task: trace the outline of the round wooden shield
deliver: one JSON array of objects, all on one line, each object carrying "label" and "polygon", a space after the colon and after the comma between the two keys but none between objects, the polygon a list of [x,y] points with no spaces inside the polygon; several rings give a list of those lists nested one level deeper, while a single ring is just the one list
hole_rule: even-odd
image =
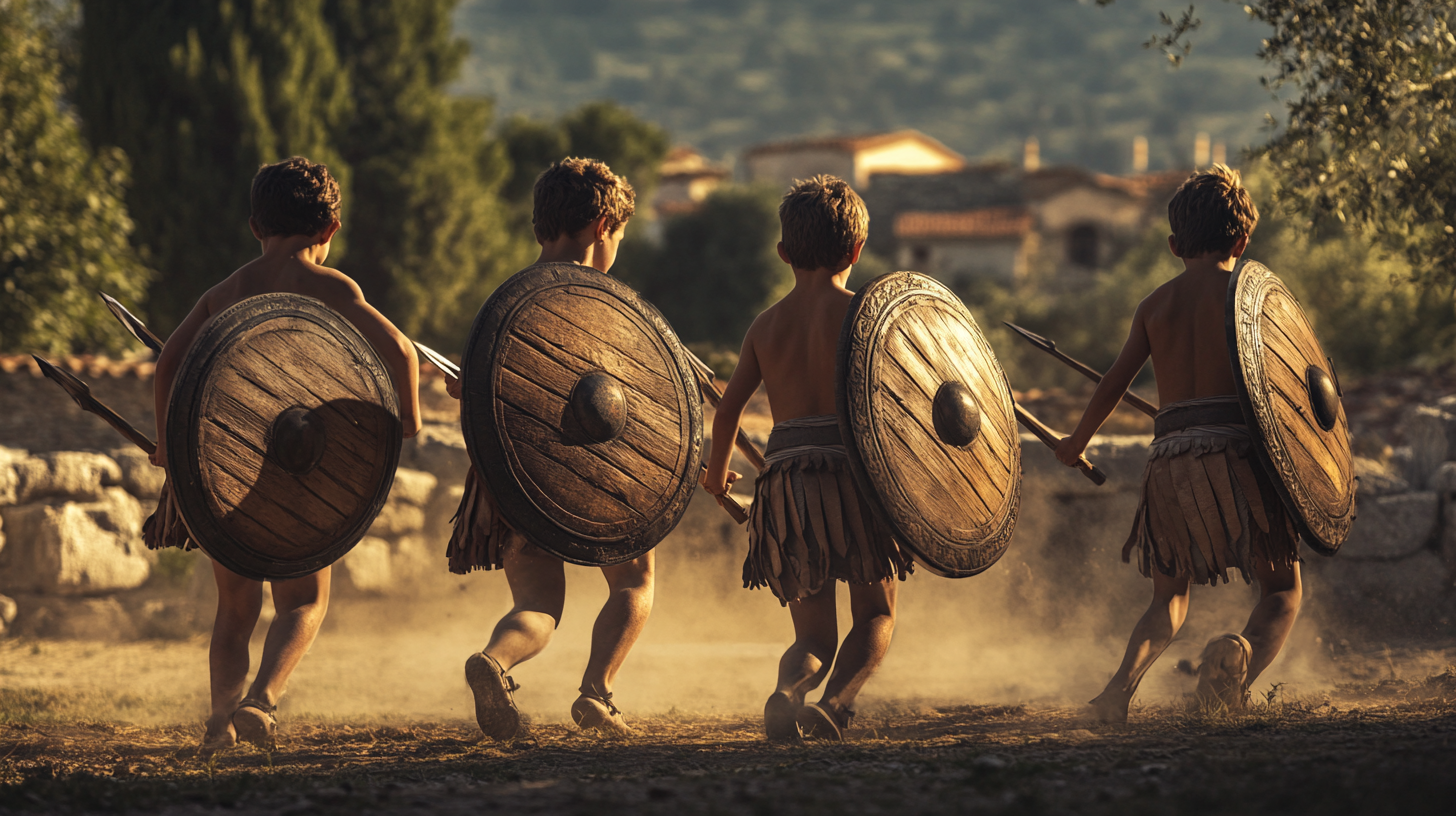
[{"label": "round wooden shield", "polygon": [[701,468],[703,429],[701,395],[684,351],[670,327],[626,285],[607,274],[577,264],[555,263],[530,266],[500,286],[477,314],[462,362],[462,427],[470,456],[509,523],[540,547],[571,563],[603,567],[637,558],[655,546],[676,526],[685,512]]},{"label": "round wooden shield", "polygon": [[839,339],[837,407],[843,437],[858,484],[876,505],[897,539],[927,569],[949,578],[979,574],[996,562],[1007,548],[1019,510],[1021,477],[1020,446],[1009,383],[992,350],[967,308],[951,291],[930,278],[913,272],[897,272],[871,281],[855,295]]},{"label": "round wooden shield", "polygon": [[1226,323],[1229,353],[1245,418],[1260,438],[1259,457],[1291,513],[1302,536],[1314,550],[1332,556],[1346,539],[1354,519],[1356,486],[1347,419],[1333,362],[1324,353],[1304,312],[1283,282],[1261,263],[1247,260],[1230,280],[1226,309]]},{"label": "round wooden shield", "polygon": [[396,395],[390,377],[372,347],[347,320],[317,300],[294,294],[270,294],[247,299],[216,315],[193,342],[171,391],[166,427],[167,461],[181,515],[197,543],[214,559],[235,572],[260,581],[302,577],[326,567],[348,552],[364,535],[380,511],[392,484],[403,440]]}]

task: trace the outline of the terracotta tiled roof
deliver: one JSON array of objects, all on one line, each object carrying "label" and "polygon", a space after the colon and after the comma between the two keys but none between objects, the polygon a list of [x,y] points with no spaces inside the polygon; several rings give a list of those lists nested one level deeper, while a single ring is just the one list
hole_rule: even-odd
[{"label": "terracotta tiled roof", "polygon": [[827,149],[853,152],[895,143],[906,139],[917,141],[949,158],[964,162],[964,157],[937,140],[917,130],[907,129],[894,132],[797,139],[761,144],[749,149],[744,156],[789,152],[806,149]]},{"label": "terracotta tiled roof", "polygon": [[660,170],[660,176],[663,180],[674,178],[726,178],[731,174],[728,169],[708,159],[690,147],[681,146],[672,149],[665,158]]},{"label": "terracotta tiled roof", "polygon": [[894,234],[896,238],[1012,238],[1025,236],[1031,230],[1033,223],[1032,215],[1025,209],[1020,207],[992,207],[980,209],[956,212],[903,212],[895,219]]}]

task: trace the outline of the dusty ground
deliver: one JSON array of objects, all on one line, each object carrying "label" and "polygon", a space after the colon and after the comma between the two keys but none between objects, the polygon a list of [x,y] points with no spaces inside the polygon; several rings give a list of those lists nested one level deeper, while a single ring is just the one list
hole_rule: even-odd
[{"label": "dusty ground", "polygon": [[[1345,658],[1333,688],[1295,697],[1276,687],[1247,714],[1189,713],[1173,701],[1135,706],[1130,726],[1089,725],[1075,705],[954,705],[881,696],[867,701],[846,744],[768,745],[752,714],[669,711],[632,719],[638,733],[626,739],[596,739],[538,714],[528,737],[504,745],[482,740],[471,722],[458,716],[435,717],[285,714],[279,748],[269,755],[244,747],[208,760],[195,756],[198,722],[177,723],[179,711],[201,711],[200,686],[178,680],[197,667],[206,643],[97,644],[3,642],[0,657],[0,812],[325,813],[966,813],[1449,813],[1456,794],[1456,679],[1450,670],[1426,675],[1421,668],[1456,655],[1456,650],[1382,649]],[[353,657],[312,655],[314,686]],[[314,709],[329,709],[315,694]]]}]

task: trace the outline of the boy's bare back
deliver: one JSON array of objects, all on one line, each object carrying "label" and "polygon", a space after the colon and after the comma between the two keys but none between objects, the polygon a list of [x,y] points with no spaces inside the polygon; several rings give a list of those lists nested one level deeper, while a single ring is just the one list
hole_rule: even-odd
[{"label": "boy's bare back", "polygon": [[812,284],[799,286],[756,318],[747,334],[739,364],[756,367],[766,389],[775,423],[802,417],[832,414],[836,411],[836,357],[840,330],[853,297],[837,278],[826,275]]},{"label": "boy's bare back", "polygon": [[1158,288],[1145,299],[1138,309],[1133,332],[1140,328],[1145,334],[1158,386],[1160,403],[1164,405],[1189,399],[1236,394],[1236,387],[1227,348],[1225,317],[1227,287],[1232,272],[1209,264],[1209,268],[1191,268]]}]

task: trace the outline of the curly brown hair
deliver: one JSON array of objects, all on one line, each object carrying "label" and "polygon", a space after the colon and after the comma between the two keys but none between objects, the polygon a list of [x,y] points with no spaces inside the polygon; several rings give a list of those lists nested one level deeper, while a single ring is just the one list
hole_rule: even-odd
[{"label": "curly brown hair", "polygon": [[1259,214],[1246,188],[1242,185],[1240,173],[1222,164],[1215,164],[1209,170],[1194,173],[1178,188],[1168,206],[1168,215],[1173,235],[1174,250],[1180,258],[1196,258],[1218,253],[1229,253],[1239,238],[1250,236],[1258,222]]},{"label": "curly brown hair", "polygon": [[263,236],[314,235],[339,219],[341,200],[340,188],[325,165],[313,162],[300,155],[279,162],[261,166],[253,179],[250,197],[251,215]]},{"label": "curly brown hair", "polygon": [[614,174],[606,164],[598,160],[569,157],[553,164],[540,174],[534,183],[532,225],[539,241],[552,241],[563,235],[574,234],[605,214],[607,234],[613,234],[635,214],[635,191],[625,178]]},{"label": "curly brown hair", "polygon": [[843,179],[830,175],[819,175],[807,180],[797,181],[782,199],[778,211],[781,223],[783,248],[792,266],[799,269],[834,268],[853,252],[855,245],[867,240],[869,217],[864,201]]}]

